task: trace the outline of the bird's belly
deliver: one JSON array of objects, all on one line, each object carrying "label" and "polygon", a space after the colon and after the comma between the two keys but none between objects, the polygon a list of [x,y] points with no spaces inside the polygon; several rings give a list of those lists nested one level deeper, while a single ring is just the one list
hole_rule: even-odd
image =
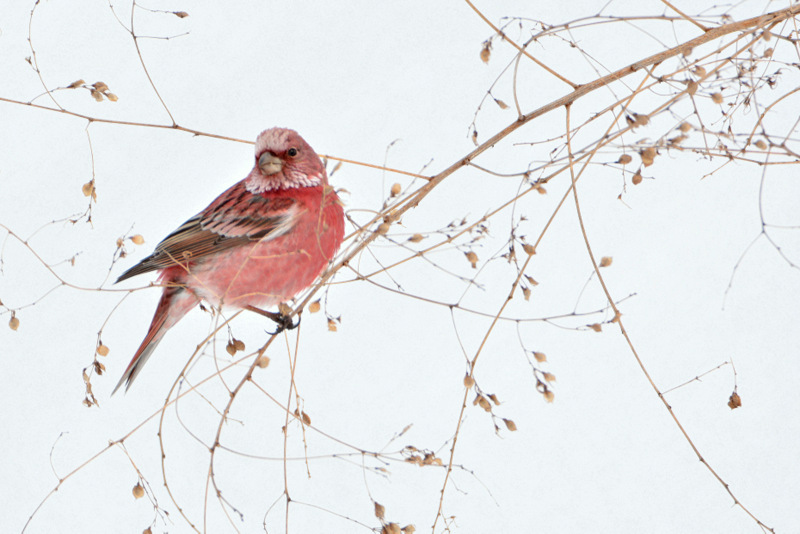
[{"label": "bird's belly", "polygon": [[304,247],[288,247],[278,239],[226,251],[212,261],[193,266],[185,276],[184,283],[199,297],[216,306],[240,308],[248,306],[269,307],[288,300],[310,285],[325,267],[327,258],[310,246]]}]

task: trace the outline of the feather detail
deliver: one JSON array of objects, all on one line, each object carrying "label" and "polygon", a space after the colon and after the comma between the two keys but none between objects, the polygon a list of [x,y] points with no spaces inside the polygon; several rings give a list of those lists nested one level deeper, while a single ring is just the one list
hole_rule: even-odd
[{"label": "feather detail", "polygon": [[252,194],[245,190],[243,183],[238,182],[204,210],[187,221],[163,240],[151,255],[123,273],[115,282],[120,282],[137,275],[180,265],[186,268],[229,249],[259,241],[270,240],[289,232],[295,223],[297,211],[294,201],[290,198],[273,198]]},{"label": "feather detail", "polygon": [[147,334],[112,393],[112,395],[124,384],[127,391],[167,331],[173,326],[200,301],[191,291],[179,286],[167,286],[163,291]]}]

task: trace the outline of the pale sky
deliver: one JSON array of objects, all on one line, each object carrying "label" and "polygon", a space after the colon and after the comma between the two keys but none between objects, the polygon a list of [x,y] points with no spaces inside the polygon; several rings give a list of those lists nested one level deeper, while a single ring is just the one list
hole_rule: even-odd
[{"label": "pale sky", "polygon": [[[272,361],[236,396],[212,467],[222,500],[208,487],[209,454],[228,396],[253,359],[214,378],[167,409],[159,431],[159,411],[182,368],[216,324],[209,314],[194,310],[169,332],[128,394],[109,395],[145,333],[160,293],[149,274],[114,286],[113,279],[150,253],[160,240],[251,170],[253,145],[149,127],[92,123],[76,117],[0,101],[0,223],[28,242],[29,249],[0,228],[0,387],[6,436],[0,449],[1,532],[27,532],[194,532],[288,532],[380,532],[373,501],[385,506],[386,520],[429,533],[437,515],[446,468],[402,462],[404,446],[430,451],[447,464],[462,405],[466,358],[473,358],[518,273],[503,257],[511,229],[534,242],[571,184],[566,172],[491,217],[485,237],[476,231],[370,279],[375,285],[343,269],[322,297],[323,313],[304,313],[301,329],[276,338],[266,353]],[[584,222],[595,256],[614,258],[602,271],[637,353],[662,393],[718,367],[665,397],[703,457],[753,515],[777,532],[796,532],[800,523],[800,420],[795,416],[800,278],[797,172],[789,165],[766,167],[663,147],[636,187],[617,162],[621,143],[648,143],[674,130],[684,118],[697,126],[689,99],[597,153],[578,185]],[[479,355],[474,375],[482,392],[498,396],[494,421],[469,395],[435,532],[479,533],[494,532],[761,532],[697,457],[644,375],[607,309],[607,303],[589,260],[570,193],[527,268],[530,301],[518,290],[502,315],[523,321],[499,321]],[[515,121],[514,48],[494,38],[488,65],[480,60],[481,45],[495,33],[465,2],[259,2],[221,6],[217,1],[145,6],[190,14],[185,18],[138,9],[134,23],[140,46],[149,74],[178,124],[201,132],[251,141],[266,127],[293,127],[321,154],[432,176],[471,152],[473,120],[481,143]],[[49,88],[102,81],[119,100],[96,102],[85,88],[53,93],[61,107],[78,114],[133,123],[172,124],[143,71],[131,36],[103,2],[40,2],[30,32],[42,78]],[[558,110],[525,125],[474,161],[494,174],[467,167],[449,177],[350,265],[367,275],[455,233],[450,223],[474,223],[526,188],[518,174],[564,155],[564,110]],[[641,19],[574,29],[532,44],[528,51],[569,79],[583,83],[703,33],[691,23]],[[27,60],[31,1],[0,7],[0,98],[28,102],[45,91]],[[696,96],[709,132],[726,128],[725,111],[744,132],[769,101],[800,85],[795,70],[771,63],[757,72],[783,70],[774,89],[764,88],[759,109],[742,107],[740,86],[711,78]],[[423,184],[405,175],[345,163],[331,177],[353,221],[364,224],[381,208],[395,182],[408,194]],[[501,26],[520,44],[530,37],[534,19],[554,24],[596,14],[605,2],[499,2],[476,4],[493,24]],[[524,114],[568,93],[569,87],[523,57],[516,79],[516,97]],[[628,94],[643,78],[634,75],[573,105],[573,128]],[[225,328],[189,369],[195,385],[231,362]],[[272,325],[251,313],[234,318],[231,331],[252,353],[267,342]],[[788,97],[763,123],[769,132],[795,143],[797,97]],[[106,373],[90,378],[99,406],[85,407],[82,370],[90,365],[101,328]],[[604,14],[662,16],[665,3],[613,1]],[[284,450],[285,403],[296,406],[289,365],[296,353],[294,384],[312,427],[290,421]],[[552,404],[538,392],[530,362],[533,350],[548,356],[536,369],[554,375]],[[611,121],[607,114],[574,133],[573,148],[583,148],[600,137]],[[787,2],[745,2],[730,14],[737,20],[786,7]],[[661,104],[668,86],[638,96],[629,111],[645,113]],[[63,222],[89,206],[81,187],[94,177],[97,197],[88,222]],[[800,61],[788,42],[776,39],[752,48],[760,55],[768,45],[787,62]],[[144,245],[125,240],[126,256],[112,265],[118,237],[143,235]],[[716,137],[691,130],[686,146],[715,146]],[[770,234],[786,259],[761,236],[760,201]],[[159,432],[164,446],[167,486],[189,520],[184,519],[164,486]],[[123,25],[130,26],[130,3],[113,3]],[[148,484],[146,498],[133,499],[138,471]],[[691,15],[708,8],[703,3],[676,2]],[[726,405],[735,386],[743,405],[734,411]],[[681,67],[677,58],[654,75],[665,75]],[[569,37],[598,63],[592,64],[565,40]],[[59,480],[91,459],[45,500]],[[725,101],[715,105],[710,97],[719,85]],[[126,442],[90,459],[133,430]],[[342,320],[329,332],[324,313]],[[572,314],[588,314],[545,322],[533,319]],[[475,270],[464,255],[470,250],[479,256]],[[419,245],[406,240],[416,232],[426,237]],[[34,103],[54,106],[45,94]],[[6,327],[14,310],[17,330]]]}]

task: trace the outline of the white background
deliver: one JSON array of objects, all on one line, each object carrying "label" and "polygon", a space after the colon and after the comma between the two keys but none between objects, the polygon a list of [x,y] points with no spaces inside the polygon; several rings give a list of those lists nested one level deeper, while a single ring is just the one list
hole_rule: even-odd
[{"label": "white background", "polygon": [[[4,237],[0,293],[0,393],[5,433],[0,445],[0,531],[17,533],[57,481],[160,409],[173,381],[214,322],[195,310],[169,333],[129,393],[108,397],[149,325],[159,290],[136,290],[111,314],[127,289],[149,284],[144,278],[113,287],[113,278],[151,252],[158,241],[250,170],[253,146],[162,129],[94,123],[89,128],[98,196],[91,222],[49,224],[25,245]],[[668,395],[668,400],[703,456],[759,520],[781,532],[799,531],[800,427],[796,406],[799,274],[762,238],[744,257],[726,294],[736,261],[761,230],[758,207],[762,167],[735,162],[700,180],[724,162],[674,150],[662,153],[640,186],[625,188],[619,167],[593,166],[579,184],[583,213],[595,254],[614,258],[604,274],[614,299],[622,299],[623,320],[642,359],[662,392],[732,359],[743,406],[733,412],[725,405],[735,383],[730,364]],[[267,126],[291,126],[321,153],[416,172],[437,173],[471,151],[470,124],[485,92],[515,55],[513,48],[495,39],[489,65],[479,59],[480,44],[494,33],[464,2],[201,2],[147,7],[190,12],[188,19],[137,10],[136,33],[179,38],[139,40],[151,77],[180,126],[251,141]],[[454,532],[759,532],[758,527],[704,468],[645,379],[617,328],[607,323],[599,334],[583,326],[611,318],[608,313],[548,323],[500,323],[479,358],[475,375],[481,388],[502,401],[494,413],[514,420],[519,431],[495,433],[488,413],[468,405],[443,509]],[[407,444],[433,451],[446,462],[463,395],[464,352],[473,357],[491,320],[450,309],[382,290],[363,281],[334,285],[323,309],[342,320],[337,333],[328,332],[323,314],[304,314],[295,382],[314,426],[359,449],[393,454]],[[268,511],[284,490],[283,411],[251,385],[240,394],[223,432],[223,445],[264,459],[217,453],[214,471],[225,498],[244,514],[228,523],[213,492],[204,506],[209,454],[189,433],[211,444],[220,414],[196,394],[168,409],[163,433],[169,487],[197,527],[212,532],[286,531],[285,502]],[[370,497],[385,506],[388,520],[429,532],[438,508],[445,469],[375,460],[307,429],[289,424],[289,457],[311,459],[288,462],[289,532],[363,532],[379,526]],[[55,92],[61,106],[81,114],[140,123],[171,124],[144,75],[131,38],[103,2],[48,2],[38,5],[31,32],[43,78],[50,88],[103,80],[120,100],[96,103],[85,90]],[[41,226],[86,210],[81,186],[93,177],[85,119],[0,102],[0,222],[25,239]],[[148,499],[133,500],[136,470],[116,445],[72,475],[36,514],[26,532],[142,532],[155,518]],[[607,303],[592,272],[570,197],[538,249],[529,273],[539,282],[529,303],[517,295],[505,315],[528,318],[601,310]],[[520,181],[465,169],[452,176],[390,232],[401,241],[414,232],[428,234],[464,217],[473,222],[514,195]],[[573,37],[610,71],[662,49],[655,35],[669,47],[700,34],[692,25],[642,22],[589,28]],[[44,90],[27,61],[30,1],[0,7],[0,96],[27,102]],[[520,129],[476,162],[497,172],[516,173],[547,159],[548,147],[526,144],[562,134],[565,113],[557,111]],[[156,518],[153,532],[191,532],[164,490],[156,417],[126,440],[127,450],[170,519]],[[332,177],[353,217],[361,221],[380,208],[392,183],[410,184],[411,178],[346,164]],[[384,285],[447,303],[457,302],[468,286],[425,261],[415,260],[374,279]],[[494,24],[509,15],[558,22],[596,14],[601,2],[505,2],[480,6]],[[764,188],[765,214],[773,224],[798,224],[796,171],[770,166]],[[487,265],[460,305],[495,315],[505,299],[516,271],[499,259]],[[523,196],[513,217],[527,216],[519,231],[533,241],[569,185],[563,174],[548,184],[548,194]],[[569,92],[567,86],[528,64],[518,75],[520,105],[525,113]],[[576,51],[554,39],[530,47],[533,54],[575,81],[597,77]],[[256,373],[257,383],[283,403],[289,395],[288,343],[297,341],[294,333],[270,346],[271,366]],[[477,123],[480,142],[516,119],[508,72],[493,93],[512,108],[485,102]],[[85,408],[81,372],[92,360],[98,332],[111,313],[101,338],[112,351],[103,361],[109,373],[91,378],[100,407]],[[490,238],[478,242],[479,267],[504,248],[513,216],[508,209],[490,221]],[[523,348],[547,353],[544,369],[558,376],[552,405],[537,392]],[[268,340],[262,319],[243,314],[233,322],[234,334],[253,351]],[[459,276],[475,276],[461,249],[447,246],[427,258]],[[661,2],[613,2],[608,13],[661,15]],[[607,92],[573,106],[574,126],[609,104]],[[110,268],[117,237],[143,234],[145,245],[126,244],[129,256]],[[800,260],[797,230],[774,233],[789,259]],[[206,350],[190,374],[195,383],[215,372],[213,349]],[[740,19],[785,6],[786,2],[748,3],[732,15]],[[383,263],[408,255],[383,240],[369,248]],[[30,249],[51,265],[75,256],[75,265],[59,264],[55,270],[77,288],[60,286]],[[218,378],[201,390],[220,409],[226,400]],[[770,124],[785,136],[797,116],[787,113]],[[215,347],[219,366],[229,362],[224,331]],[[674,117],[628,139],[660,135]],[[581,147],[603,132],[608,122],[588,127]],[[356,269],[374,272],[374,257],[365,253]],[[8,312],[34,302],[16,312],[19,330],[7,329]],[[642,97],[644,111],[660,100],[653,94]],[[130,5],[114,5],[127,25]],[[512,25],[508,33],[522,42],[526,33]],[[597,161],[612,164],[619,154],[600,154]],[[245,367],[224,377],[235,384]]]}]

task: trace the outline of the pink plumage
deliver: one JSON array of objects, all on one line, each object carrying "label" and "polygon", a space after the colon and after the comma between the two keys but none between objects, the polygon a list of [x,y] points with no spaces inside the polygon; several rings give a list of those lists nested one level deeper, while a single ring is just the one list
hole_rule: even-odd
[{"label": "pink plumage", "polygon": [[269,307],[287,301],[312,284],[335,254],[342,242],[344,231],[344,213],[340,200],[328,182],[324,167],[318,155],[294,130],[272,128],[261,133],[256,140],[255,165],[247,177],[224,192],[206,208],[183,224],[160,243],[152,254],[120,276],[117,282],[151,271],[159,271],[158,281],[165,286],[148,332],[113,392],[125,384],[127,390],[165,333],[203,299],[215,307]]}]

